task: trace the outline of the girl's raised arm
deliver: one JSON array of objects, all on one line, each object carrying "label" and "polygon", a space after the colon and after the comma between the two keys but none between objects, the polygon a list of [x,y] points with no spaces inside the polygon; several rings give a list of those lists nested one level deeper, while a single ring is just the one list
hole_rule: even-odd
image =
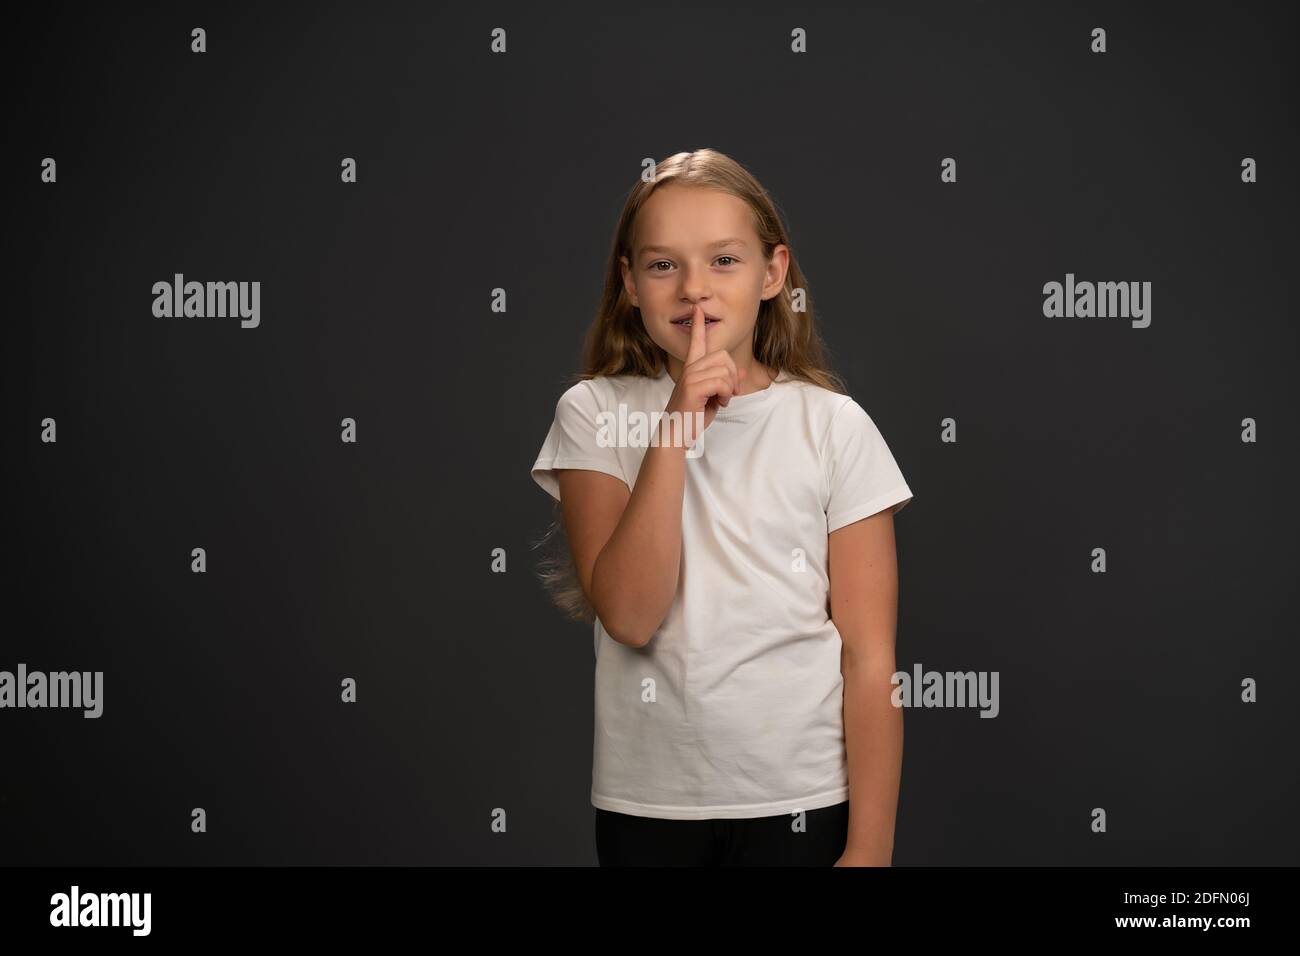
[{"label": "girl's raised arm", "polygon": [[601,623],[613,639],[634,648],[647,644],[669,611],[677,588],[681,553],[681,527],[686,461],[686,436],[672,431],[672,418],[695,421],[697,411],[705,428],[712,421],[718,405],[726,406],[736,389],[738,377],[735,363],[724,349],[706,352],[704,311],[697,306],[685,366],[659,424],[659,441],[648,448],[631,492],[624,483],[600,472],[571,469],[558,470],[562,512],[579,580]]}]

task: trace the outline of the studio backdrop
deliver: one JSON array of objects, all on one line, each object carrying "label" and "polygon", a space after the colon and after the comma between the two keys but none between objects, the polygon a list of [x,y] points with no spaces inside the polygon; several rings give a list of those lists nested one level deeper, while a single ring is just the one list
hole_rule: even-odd
[{"label": "studio backdrop", "polygon": [[917,690],[908,712],[894,864],[1292,864],[1297,863],[1297,299],[1297,12],[1286,4],[955,3],[808,6],[435,4],[44,6],[8,36],[6,439],[10,478],[6,621],[0,641],[0,856],[14,864],[592,864],[592,627],[563,618],[538,582],[536,543],[556,514],[529,474],[594,314],[616,215],[649,161],[708,146],[737,159],[768,187],[787,224],[834,368],[883,432],[916,499],[896,517],[900,588],[896,662]]}]

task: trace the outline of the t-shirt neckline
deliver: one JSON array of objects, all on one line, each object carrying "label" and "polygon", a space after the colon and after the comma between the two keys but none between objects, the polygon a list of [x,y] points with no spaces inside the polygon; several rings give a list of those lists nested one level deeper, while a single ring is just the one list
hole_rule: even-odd
[{"label": "t-shirt neckline", "polygon": [[[718,409],[716,417],[727,418],[759,408],[769,402],[780,384],[790,381],[791,377],[784,370],[780,370],[775,378],[762,390],[732,397],[728,405]],[[665,365],[658,379],[661,386],[666,390],[665,401],[675,385]]]}]

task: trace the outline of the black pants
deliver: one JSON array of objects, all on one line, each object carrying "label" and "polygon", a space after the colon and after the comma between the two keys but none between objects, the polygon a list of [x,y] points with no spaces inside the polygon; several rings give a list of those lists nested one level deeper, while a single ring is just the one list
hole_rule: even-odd
[{"label": "black pants", "polygon": [[631,815],[596,808],[595,833],[599,866],[833,866],[846,847],[849,803],[845,801],[833,806],[805,811],[803,832],[794,829],[794,813],[743,819],[672,820]]}]

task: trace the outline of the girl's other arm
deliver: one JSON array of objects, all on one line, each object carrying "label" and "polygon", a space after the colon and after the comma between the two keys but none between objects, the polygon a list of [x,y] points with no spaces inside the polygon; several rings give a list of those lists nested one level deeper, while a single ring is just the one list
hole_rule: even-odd
[{"label": "girl's other arm", "polygon": [[845,851],[837,865],[891,865],[903,750],[903,711],[892,704],[898,593],[897,561],[892,510],[888,509],[838,529],[829,535],[830,615],[842,638],[843,714],[850,792],[849,832]]}]

